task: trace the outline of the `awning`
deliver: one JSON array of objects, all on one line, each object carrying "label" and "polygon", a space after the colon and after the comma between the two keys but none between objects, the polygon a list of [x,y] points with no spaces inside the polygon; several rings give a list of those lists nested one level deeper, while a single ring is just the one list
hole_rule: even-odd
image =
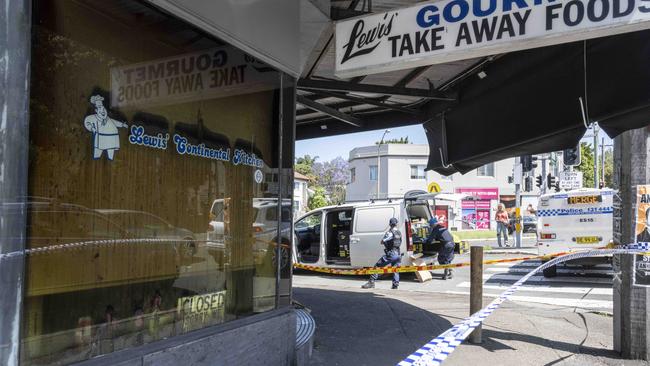
[{"label": "awning", "polygon": [[485,78],[470,78],[459,86],[460,102],[425,124],[430,147],[429,168],[443,174],[464,173],[490,162],[520,155],[562,150],[576,145],[586,130],[580,100],[582,100],[587,121],[598,121],[611,138],[626,130],[646,126],[650,121],[650,71],[647,65],[650,55],[650,31],[643,31],[593,40],[506,54],[484,68]]}]

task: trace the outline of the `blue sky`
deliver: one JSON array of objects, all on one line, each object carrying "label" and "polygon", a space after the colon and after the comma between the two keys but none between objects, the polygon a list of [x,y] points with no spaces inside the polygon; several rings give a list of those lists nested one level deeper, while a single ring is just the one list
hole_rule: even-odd
[{"label": "blue sky", "polygon": [[[331,160],[339,156],[347,160],[349,156],[349,152],[355,147],[368,146],[374,145],[382,136],[384,129],[344,135],[296,141],[296,157],[300,157],[305,155],[318,156],[318,161],[322,162]],[[413,125],[404,127],[390,128],[391,132],[386,135],[385,139],[399,138],[408,136],[410,141],[415,144],[427,144],[426,136],[422,125]]]},{"label": "blue sky", "polygon": [[[318,161],[322,162],[331,160],[339,156],[347,160],[350,152],[353,148],[363,146],[370,146],[380,139],[385,129],[335,136],[296,141],[296,157],[300,157],[305,155],[318,156]],[[410,141],[415,144],[427,144],[426,136],[422,125],[413,125],[404,127],[390,128],[391,132],[387,134],[386,139],[405,137],[408,136]],[[605,137],[605,144],[608,145],[612,144],[612,140],[601,131],[599,135],[601,137]],[[586,137],[581,140],[591,144],[593,143],[593,137]],[[593,136],[591,128],[586,134]],[[601,144],[601,139],[599,138],[598,143]]]}]

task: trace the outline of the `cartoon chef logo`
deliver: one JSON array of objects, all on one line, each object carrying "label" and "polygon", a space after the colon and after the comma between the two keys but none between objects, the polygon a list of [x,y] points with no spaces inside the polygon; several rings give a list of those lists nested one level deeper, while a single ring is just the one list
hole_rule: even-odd
[{"label": "cartoon chef logo", "polygon": [[116,150],[120,149],[120,142],[118,128],[128,128],[128,124],[113,119],[108,116],[108,112],[103,103],[104,99],[101,95],[93,95],[90,99],[90,103],[94,105],[95,113],[85,117],[84,122],[84,127],[90,132],[92,132],[93,150],[93,159],[100,159],[104,151],[106,151],[107,158],[112,161]]}]

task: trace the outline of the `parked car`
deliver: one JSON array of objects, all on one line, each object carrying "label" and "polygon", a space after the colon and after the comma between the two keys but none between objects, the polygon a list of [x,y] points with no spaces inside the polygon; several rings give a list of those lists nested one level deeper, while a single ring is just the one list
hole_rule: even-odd
[{"label": "parked car", "polygon": [[[432,196],[423,191],[409,191],[400,199],[393,199],[346,203],[339,205],[320,208],[307,213],[295,222],[294,260],[298,263],[334,268],[351,268],[372,267],[384,253],[380,240],[389,227],[388,223],[390,218],[395,217],[399,223],[398,228],[403,234],[403,241],[401,247],[402,265],[411,265],[420,253],[423,260],[428,264],[434,263],[440,243],[425,244],[428,228],[428,222],[432,215],[428,201]],[[460,241],[456,239],[456,245],[460,246]]]},{"label": "parked car", "polygon": [[147,212],[134,210],[110,209],[97,209],[96,211],[105,216],[122,227],[134,237],[141,238],[170,239],[170,243],[176,246],[177,250],[183,261],[189,260],[197,251],[197,246],[193,231],[186,229],[175,227],[163,219],[153,214]]},{"label": "parked car", "polygon": [[[537,216],[522,216],[522,233],[537,232]],[[513,234],[515,229],[515,219],[514,215],[510,219],[510,224],[508,228],[509,234]]]},{"label": "parked car", "polygon": [[[278,238],[278,200],[274,198],[253,198],[252,230],[254,238],[253,251],[256,263],[260,264],[264,263],[276,265],[276,243],[280,244],[281,269],[287,272],[290,268],[290,246],[292,213],[290,200],[283,200],[282,204],[280,224],[281,230],[280,236]],[[207,237],[207,248],[222,248],[227,251],[224,234],[225,222],[225,211],[229,204],[229,199],[216,199],[211,206],[209,227]]]}]

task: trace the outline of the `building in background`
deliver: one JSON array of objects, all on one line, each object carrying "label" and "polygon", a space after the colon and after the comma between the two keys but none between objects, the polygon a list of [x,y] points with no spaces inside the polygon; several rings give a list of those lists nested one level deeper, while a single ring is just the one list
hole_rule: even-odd
[{"label": "building in background", "polygon": [[308,202],[310,193],[308,186],[310,178],[304,175],[294,171],[293,203],[294,219],[302,215],[308,211]]},{"label": "building in background", "polygon": [[[430,183],[437,183],[443,192],[464,193],[475,196],[477,200],[469,200],[454,204],[441,204],[436,206],[436,215],[447,221],[452,229],[493,229],[497,226],[494,221],[494,213],[499,202],[503,202],[507,208],[513,208],[515,204],[515,185],[507,182],[512,173],[515,159],[511,158],[488,164],[463,175],[457,173],[450,176],[443,176],[433,171],[425,171],[428,159],[429,146],[424,144],[383,144],[354,148],[349,155],[351,179],[346,191],[346,201],[361,201],[376,198],[399,198],[412,189],[427,190]],[[526,208],[529,203],[535,207],[539,190],[536,186],[532,192],[522,192],[522,207]]]}]

